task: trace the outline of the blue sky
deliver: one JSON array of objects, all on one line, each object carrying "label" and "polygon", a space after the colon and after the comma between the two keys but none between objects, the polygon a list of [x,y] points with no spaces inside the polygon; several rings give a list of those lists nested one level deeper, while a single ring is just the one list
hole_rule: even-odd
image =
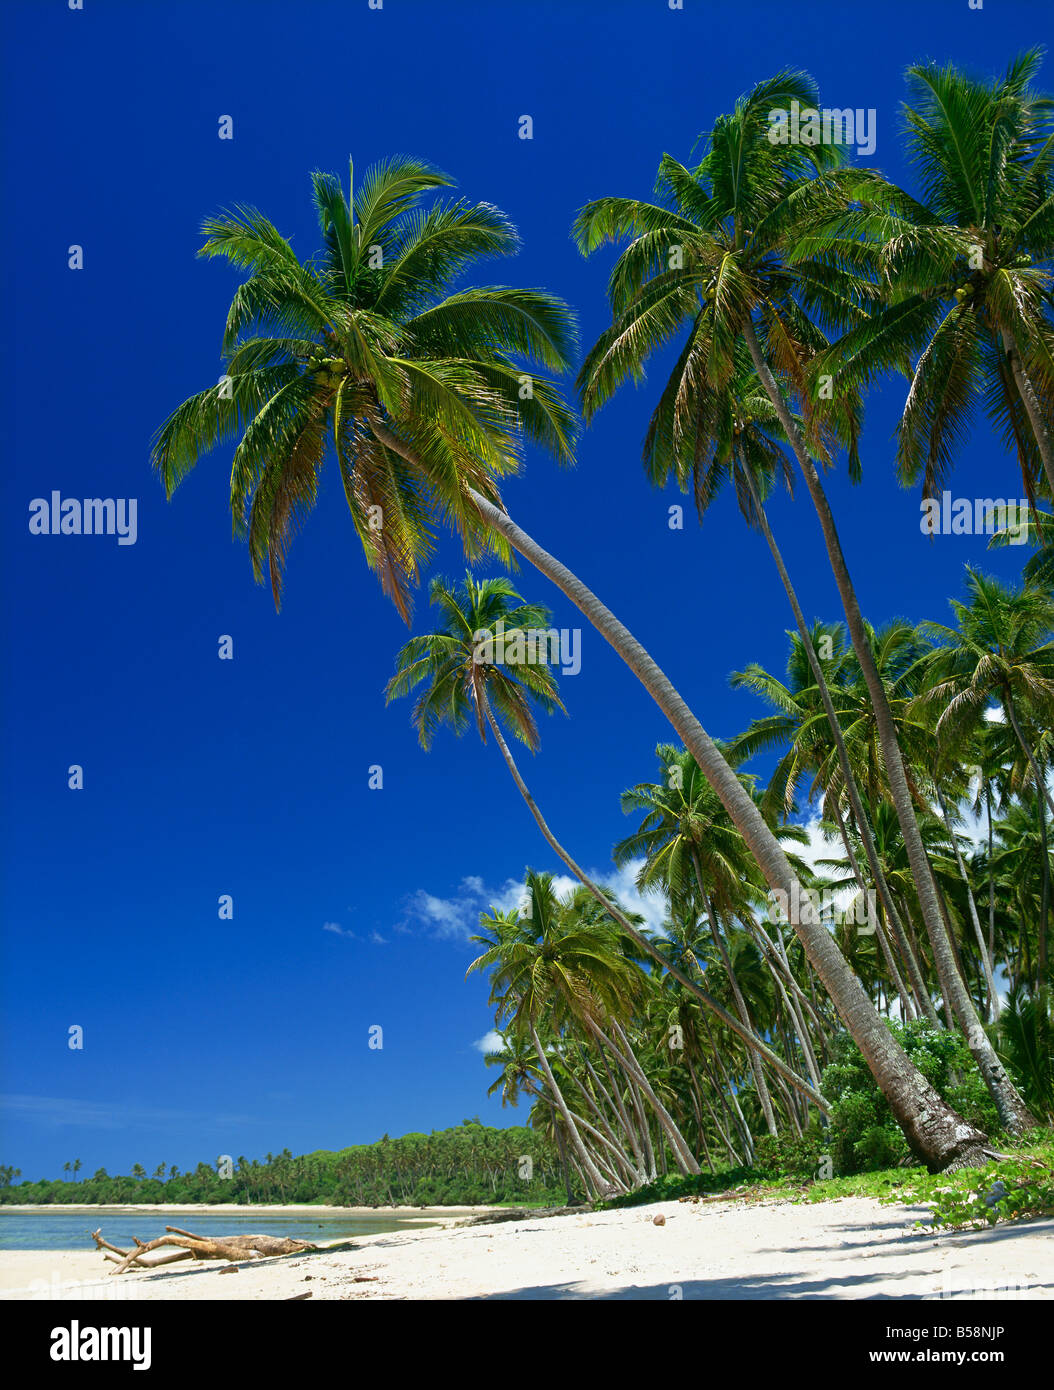
[{"label": "blue sky", "polygon": [[[687,161],[698,134],[744,90],[788,64],[816,77],[824,106],[876,109],[875,165],[904,183],[898,112],[906,64],[930,56],[992,72],[1050,28],[1045,3],[887,3],[878,8],[684,2],[490,4],[292,0],[87,0],[79,13],[60,0],[7,3],[2,67],[5,309],[2,512],[4,531],[3,1089],[8,1098],[0,1157],[30,1177],[52,1176],[77,1156],[89,1171],[343,1145],[462,1121],[523,1122],[484,1094],[491,1079],[474,1044],[491,1028],[485,981],[464,978],[479,908],[508,900],[525,865],[555,869],[494,748],[444,734],[428,756],[415,743],[405,702],[386,709],[381,694],[406,631],[367,571],[333,473],[290,557],[282,615],[252,579],[245,547],[231,539],[226,493],[229,452],[206,460],[168,504],[148,467],[149,437],[169,410],[220,375],[219,340],[236,273],[196,258],[201,218],[234,202],[260,206],[305,255],[316,245],[307,174],[405,152],[425,157],[456,177],[463,195],[503,207],[524,237],[519,257],[479,272],[484,281],[545,286],[576,306],[585,345],[605,326],[606,254],[584,263],[568,237],[573,214],[591,196],[649,193],[663,151]],[[573,472],[535,453],[505,494],[513,516],[592,585],[660,661],[713,735],[736,734],[759,709],[728,688],[728,673],[752,660],[782,669],[789,621],[766,550],[724,499],[703,526],[667,527],[668,497],[647,488],[639,448],[663,363],[644,385],[617,398],[585,434]],[[657,709],[589,628],[579,674],[563,683],[569,717],[550,720],[528,778],[551,822],[581,863],[607,873],[612,843],[627,832],[617,794],[653,772],[653,745],[670,733]],[[865,612],[873,619],[942,617],[969,561],[1015,576],[1021,551],[986,552],[977,538],[920,536],[918,497],[896,486],[891,435],[905,386],[893,381],[871,397],[860,488],[835,475],[829,487]],[[138,538],[30,535],[29,502],[52,494],[138,499]],[[809,616],[839,617],[816,526],[803,501],[778,500],[771,515]],[[1020,495],[1016,467],[980,421],[952,482],[963,497]],[[574,626],[574,611],[533,572],[520,572],[522,592]],[[443,542],[434,570],[463,571],[453,542]],[[233,637],[234,661],[217,660],[219,635]],[[67,788],[69,765],[84,766],[84,790]],[[67,268],[69,245],[84,247],[84,269]],[[384,790],[368,789],[368,767],[383,766]],[[534,140],[517,138],[520,115],[533,116]],[[218,919],[219,895],[233,896],[233,920]],[[217,139],[220,116],[233,117],[234,140]],[[70,1026],[84,1028],[83,1050],[67,1047]],[[368,1048],[370,1026],[383,1027],[383,1050]]]}]

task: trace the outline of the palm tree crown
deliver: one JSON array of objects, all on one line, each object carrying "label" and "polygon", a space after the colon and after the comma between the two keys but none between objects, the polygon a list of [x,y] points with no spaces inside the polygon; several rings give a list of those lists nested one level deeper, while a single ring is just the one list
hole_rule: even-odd
[{"label": "palm tree crown", "polygon": [[320,469],[332,445],[355,529],[371,567],[404,618],[409,614],[409,591],[433,545],[432,521],[435,514],[458,529],[469,554],[505,547],[499,535],[482,525],[467,490],[497,503],[496,480],[516,469],[524,437],[569,460],[575,431],[574,417],[549,379],[527,371],[517,358],[558,373],[567,370],[574,346],[573,318],[563,302],[539,290],[491,286],[452,291],[454,278],[484,257],[514,253],[518,239],[506,216],[491,204],[437,200],[425,211],[421,199],[452,180],[415,158],[396,158],[372,167],[347,197],[334,174],[311,175],[323,247],[304,261],[272,223],[257,210],[241,206],[206,220],[201,256],[221,256],[249,274],[232,298],[222,342],[226,371],[219,384],[189,398],[171,414],[156,434],[152,459],[169,496],[204,453],[235,437],[229,500],[236,532],[247,536],[254,573],[259,581],[268,567],[275,606],[280,602],[284,561],[290,538],[316,502]]}]

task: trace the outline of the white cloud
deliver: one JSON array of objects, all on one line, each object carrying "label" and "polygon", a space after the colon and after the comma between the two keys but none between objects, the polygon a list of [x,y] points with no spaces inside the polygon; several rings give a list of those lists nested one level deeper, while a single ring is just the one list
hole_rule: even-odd
[{"label": "white cloud", "polygon": [[373,944],[387,944],[387,938],[384,938],[376,929],[371,931],[370,939]]},{"label": "white cloud", "polygon": [[[661,933],[664,920],[668,915],[666,899],[660,893],[650,891],[643,893],[637,888],[635,880],[644,862],[642,857],[631,861],[619,869],[605,871],[592,869],[587,871],[589,877],[600,886],[613,891],[622,908],[630,914],[640,914],[645,920],[645,928]],[[561,896],[578,886],[580,882],[569,874],[554,875],[554,888]]]},{"label": "white cloud", "polygon": [[817,868],[818,860],[844,857],[845,852],[840,837],[828,838],[822,830],[820,808],[811,811],[807,820],[801,824],[809,837],[807,844],[799,844],[793,841],[782,841],[783,847],[788,853],[796,856],[802,860],[815,872],[828,872]]},{"label": "white cloud", "polygon": [[497,1031],[492,1029],[481,1038],[472,1043],[472,1046],[485,1055],[494,1054],[502,1051],[505,1045],[501,1036]]},{"label": "white cloud", "polygon": [[331,922],[325,922],[321,930],[351,939],[357,939],[355,933],[349,930],[342,928],[339,923]]},{"label": "white cloud", "polygon": [[518,898],[510,898],[510,883],[497,890],[488,891],[480,877],[473,875],[462,879],[456,894],[443,899],[421,888],[413,894],[408,904],[407,915],[413,921],[430,929],[439,937],[463,942],[478,931],[479,915],[492,907],[506,909],[517,905]]},{"label": "white cloud", "polygon": [[[502,885],[488,889],[480,876],[471,874],[462,879],[456,894],[443,898],[419,889],[409,901],[407,912],[409,918],[430,929],[441,938],[464,941],[479,931],[479,914],[494,910],[509,911],[522,907],[526,899],[524,883],[518,879],[507,879]],[[647,927],[659,932],[666,913],[665,900],[658,894],[639,892],[634,881],[643,861],[636,860],[617,870],[587,869],[590,878],[600,886],[612,890],[625,910],[643,915]],[[554,873],[554,889],[559,896],[565,894],[578,885],[578,880],[565,872]]]},{"label": "white cloud", "polygon": [[[819,865],[819,860],[836,860],[845,858],[845,848],[837,831],[833,837],[828,837],[822,829],[820,804],[817,804],[802,825],[808,836],[808,842],[801,844],[787,840],[781,842],[786,852],[804,861],[810,869],[822,878],[827,878],[837,871]],[[837,910],[844,911],[850,906],[858,891],[855,882],[849,880],[848,886],[833,889],[831,900]]]}]

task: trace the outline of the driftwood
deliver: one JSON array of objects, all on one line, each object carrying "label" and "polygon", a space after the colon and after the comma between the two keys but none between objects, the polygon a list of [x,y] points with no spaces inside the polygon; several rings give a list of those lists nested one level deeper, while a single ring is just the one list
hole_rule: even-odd
[{"label": "driftwood", "polygon": [[679,1198],[679,1202],[692,1204],[745,1199],[757,1187],[747,1185],[708,1195],[690,1195]]},{"label": "driftwood", "polygon": [[483,1214],[476,1214],[454,1223],[457,1227],[465,1227],[561,1216],[591,1214],[591,1209],[587,1204],[552,1208],[509,1208]]},{"label": "driftwood", "polygon": [[[216,1238],[204,1237],[166,1225],[166,1235],[144,1243],[134,1236],[135,1250],[122,1250],[103,1239],[99,1229],[92,1234],[98,1249],[108,1252],[105,1258],[117,1265],[110,1274],[120,1274],[135,1266],[150,1268],[192,1258],[207,1260],[221,1259],[229,1263],[317,1251],[320,1247],[309,1242],[263,1235],[240,1235]],[[164,1246],[180,1247],[176,1252],[151,1260],[143,1259],[144,1254]]]}]

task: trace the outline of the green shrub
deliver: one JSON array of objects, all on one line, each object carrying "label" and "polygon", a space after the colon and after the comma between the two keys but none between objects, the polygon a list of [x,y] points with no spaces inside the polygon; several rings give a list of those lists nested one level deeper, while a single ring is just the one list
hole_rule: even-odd
[{"label": "green shrub", "polygon": [[[905,1139],[854,1041],[847,1033],[835,1040],[832,1060],[824,1071],[820,1088],[833,1107],[828,1138],[834,1171],[841,1176],[891,1167],[911,1158]],[[997,1113],[964,1040],[958,1032],[934,1028],[924,1020],[903,1024],[891,1021],[887,1025],[916,1066],[947,1103],[968,1122],[990,1134],[1000,1129]]]},{"label": "green shrub", "polygon": [[759,1139],[755,1146],[754,1171],[766,1178],[790,1177],[805,1180],[816,1178],[821,1168],[823,1157],[828,1150],[827,1140],[817,1131],[808,1131],[803,1137],[785,1134],[775,1138],[767,1135]]}]

